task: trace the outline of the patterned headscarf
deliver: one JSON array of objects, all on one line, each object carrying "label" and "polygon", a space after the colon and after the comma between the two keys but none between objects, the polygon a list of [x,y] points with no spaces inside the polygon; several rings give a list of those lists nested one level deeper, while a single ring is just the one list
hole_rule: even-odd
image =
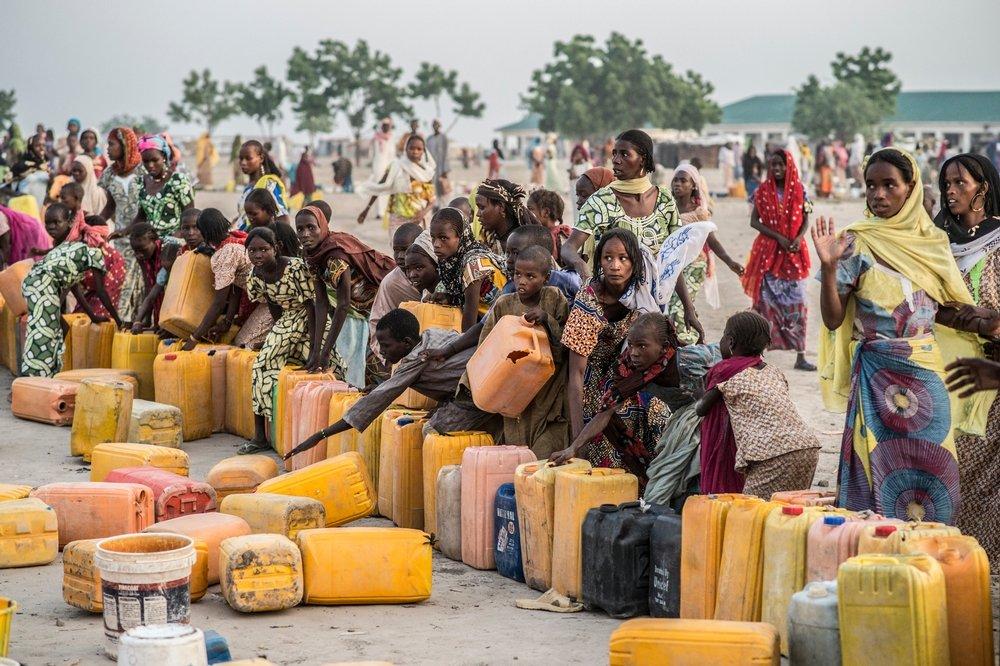
[{"label": "patterned headscarf", "polygon": [[[524,204],[527,194],[523,187],[515,183],[501,180],[488,179],[480,183],[475,195],[502,203],[508,211],[508,218],[510,222],[510,231],[518,227],[536,223]],[[481,226],[481,235],[485,242],[487,247],[499,252],[503,251],[504,242],[493,233]]]},{"label": "patterned headscarf", "polygon": [[163,153],[168,162],[172,162],[172,151],[170,145],[162,135],[157,135],[146,134],[141,137],[138,142],[138,151],[141,153],[147,150],[157,150]]},{"label": "patterned headscarf", "polygon": [[120,176],[124,176],[132,172],[141,162],[141,152],[138,148],[138,140],[133,130],[127,127],[116,127],[110,131],[108,135],[109,139],[113,137],[123,145],[123,156],[122,160],[114,162],[111,166],[114,173]]},{"label": "patterned headscarf", "polygon": [[506,186],[497,180],[487,179],[482,182],[478,187],[477,194],[500,201],[515,209],[523,204],[527,195],[523,187],[517,184],[511,183],[511,187]]},{"label": "patterned headscarf", "polygon": [[438,258],[434,251],[432,239],[428,230],[424,230],[417,236],[411,246],[415,246],[428,256],[436,266],[438,263]]},{"label": "patterned headscarf", "polygon": [[470,226],[466,222],[464,214],[456,208],[450,208],[461,216],[462,224],[459,247],[455,254],[445,259],[438,259],[438,270],[442,289],[448,295],[450,304],[461,306],[464,299],[464,287],[462,281],[464,267],[469,263],[481,257],[490,257],[496,266],[503,267],[506,262],[482,244],[474,240]]}]

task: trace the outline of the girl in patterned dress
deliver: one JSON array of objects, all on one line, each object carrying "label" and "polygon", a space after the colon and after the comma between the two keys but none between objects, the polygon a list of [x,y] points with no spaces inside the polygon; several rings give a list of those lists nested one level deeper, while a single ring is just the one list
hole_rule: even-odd
[{"label": "girl in patterned dress", "polygon": [[[329,366],[331,355],[339,349],[342,356],[333,363],[341,366],[340,374],[347,373],[347,380],[354,386],[365,386],[369,338],[367,318],[370,313],[379,285],[396,266],[393,259],[369,247],[350,234],[330,231],[326,214],[318,205],[308,205],[298,212],[295,218],[296,229],[309,269],[315,280],[316,298],[316,321],[323,325],[316,325],[311,356],[304,367],[308,370],[318,370]],[[320,333],[328,327],[325,340]],[[342,363],[345,356],[348,364]]]},{"label": "girl in patterned dress", "polygon": [[286,203],[286,190],[280,169],[271,158],[263,144],[256,140],[250,140],[241,145],[238,152],[238,165],[240,170],[249,180],[238,203],[238,216],[236,220],[237,229],[248,232],[253,226],[264,226],[265,222],[254,222],[246,205],[253,190],[261,190],[269,195],[274,211],[272,217],[286,224],[290,224]]},{"label": "girl in patterned dress", "polygon": [[667,317],[659,313],[646,313],[638,317],[628,330],[628,346],[618,357],[614,373],[604,381],[598,410],[567,448],[552,454],[550,460],[558,464],[583,455],[598,467],[623,468],[638,477],[640,497],[648,483],[647,469],[656,456],[657,445],[670,414],[668,405],[650,389],[653,384],[676,385],[676,363],[672,363],[680,344],[673,325]]},{"label": "girl in patterned dress", "polygon": [[194,192],[189,178],[172,164],[173,151],[168,141],[161,135],[146,135],[139,140],[138,146],[146,172],[138,197],[138,210],[134,221],[127,227],[112,234],[112,238],[130,238],[133,225],[141,222],[149,222],[161,239],[171,236],[179,229],[183,211],[193,206]]},{"label": "girl in patterned dress", "polygon": [[702,493],[741,492],[769,500],[773,492],[810,489],[821,446],[814,431],[803,421],[790,397],[787,380],[778,368],[763,361],[762,354],[771,342],[771,324],[755,311],[744,311],[729,317],[719,346],[723,360],[708,371],[706,392],[696,405],[697,414],[704,417],[701,430],[701,489]]},{"label": "girl in patterned dress", "polygon": [[116,309],[104,287],[105,260],[103,250],[80,240],[67,241],[73,231],[81,238],[86,231],[82,214],[72,219],[68,207],[56,202],[46,210],[45,227],[56,246],[32,267],[22,285],[22,293],[28,305],[28,318],[21,369],[23,375],[50,377],[60,370],[63,352],[62,310],[66,293],[71,291],[94,323],[108,320],[91,311],[79,286],[88,271],[93,273],[95,291],[116,324],[121,325]]},{"label": "girl in patterned dress", "polygon": [[253,269],[247,280],[247,290],[250,300],[267,304],[275,321],[264,341],[253,365],[251,377],[252,404],[255,417],[255,436],[237,450],[240,455],[259,452],[269,449],[266,436],[266,422],[272,415],[272,391],[282,368],[288,364],[303,364],[308,357],[315,324],[314,300],[315,296],[314,282],[305,261],[301,258],[281,256],[280,245],[273,230],[266,227],[257,227],[248,232],[245,247]]}]

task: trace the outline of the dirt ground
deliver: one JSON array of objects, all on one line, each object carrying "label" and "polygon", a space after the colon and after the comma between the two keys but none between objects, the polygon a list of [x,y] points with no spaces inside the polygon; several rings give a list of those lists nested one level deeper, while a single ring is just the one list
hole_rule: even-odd
[{"label": "dirt ground", "polygon": [[[384,660],[401,664],[446,663],[475,664],[512,663],[606,663],[608,638],[620,622],[594,612],[564,615],[518,610],[513,605],[515,598],[535,596],[534,592],[493,572],[481,572],[435,554],[433,595],[429,601],[418,605],[337,607],[302,606],[283,612],[244,616],[230,609],[214,587],[201,602],[192,605],[191,620],[196,627],[214,629],[227,638],[234,658],[266,657],[279,664],[306,664],[358,660]],[[13,626],[9,655],[25,664],[108,664],[102,652],[102,618],[65,605],[61,595],[62,558],[45,567],[0,570],[0,595],[13,598],[21,605]],[[12,418],[8,400],[0,399],[0,428],[7,433],[0,441],[1,481],[37,485],[51,482],[88,480],[88,467],[68,455],[69,431]],[[819,432],[823,447],[815,484],[833,487],[842,417],[822,411],[816,375],[792,370],[793,352],[769,353],[768,360],[786,372],[800,414]],[[744,260],[755,236],[749,226],[747,203],[720,198],[715,209],[720,238],[733,256]],[[723,309],[712,310],[700,300],[699,309],[711,341],[718,340],[727,315],[750,304],[734,275],[723,267],[719,273]],[[387,234],[375,220],[359,228],[355,219],[364,204],[358,195],[327,194],[335,210],[335,225],[385,250]],[[202,478],[217,460],[234,454],[240,440],[228,434],[184,444],[191,458],[191,477]],[[831,215],[845,223],[861,217],[861,202],[817,203],[815,215]],[[216,191],[198,193],[198,207],[217,206],[230,216],[235,212],[235,195]],[[815,326],[818,322],[818,285],[811,285],[810,357],[815,361]],[[521,165],[511,165],[506,176],[524,183],[527,173]],[[331,182],[328,163],[317,170],[317,181],[325,187]],[[480,170],[456,174],[457,185],[481,177]],[[0,377],[0,398],[9,396],[10,376]],[[224,184],[228,167],[218,166],[216,182]],[[388,521],[372,518],[364,523],[388,525]],[[714,191],[718,174],[708,173]],[[366,174],[355,171],[355,183]]]}]

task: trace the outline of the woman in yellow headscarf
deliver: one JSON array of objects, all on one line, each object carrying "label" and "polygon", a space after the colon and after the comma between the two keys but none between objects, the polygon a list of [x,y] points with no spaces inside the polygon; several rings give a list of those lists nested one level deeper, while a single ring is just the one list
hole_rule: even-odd
[{"label": "woman in yellow headscarf", "polygon": [[208,189],[212,187],[213,183],[213,176],[212,172],[213,168],[219,161],[219,154],[211,138],[210,134],[206,131],[200,136],[196,142],[196,162],[198,182],[201,189]]},{"label": "woman in yellow headscarf", "polygon": [[972,298],[953,259],[945,233],[936,228],[922,206],[923,187],[914,158],[892,147],[872,153],[864,168],[867,197],[866,219],[849,226],[838,236],[831,221],[821,218],[812,233],[821,268],[821,312],[826,330],[821,335],[821,388],[828,409],[847,412],[838,479],[838,505],[853,510],[870,509],[892,518],[953,522],[961,501],[953,429],[981,429],[985,424],[975,406],[951,401],[943,380],[945,360],[957,353],[975,353],[975,336],[962,338],[953,328],[991,336],[1000,331],[1000,322],[972,306]]}]

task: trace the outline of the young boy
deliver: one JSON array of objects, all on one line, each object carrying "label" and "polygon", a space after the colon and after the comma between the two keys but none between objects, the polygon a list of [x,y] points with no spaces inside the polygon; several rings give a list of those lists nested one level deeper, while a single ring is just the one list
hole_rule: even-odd
[{"label": "young boy", "polygon": [[379,286],[369,315],[370,339],[370,348],[377,357],[383,361],[375,334],[378,321],[388,312],[399,307],[403,302],[420,300],[420,294],[406,276],[406,251],[422,231],[419,225],[412,223],[405,223],[399,227],[393,235],[392,246],[394,257],[397,267],[390,272]]},{"label": "young boy", "polygon": [[[506,243],[507,265],[508,273],[513,275],[515,264],[520,252],[529,247],[539,247],[549,253],[551,269],[547,285],[558,288],[569,302],[573,301],[581,286],[580,278],[577,273],[560,269],[553,259],[551,237],[548,231],[545,227],[537,225],[529,225],[515,228],[508,237]],[[513,280],[507,282],[501,293],[506,294],[515,294],[515,285]]]},{"label": "young boy", "polygon": [[433,327],[420,334],[418,319],[408,311],[394,308],[381,318],[376,328],[376,335],[382,354],[390,365],[398,364],[392,375],[351,407],[340,421],[312,435],[286,455],[285,459],[309,449],[329,437],[353,428],[362,432],[391,405],[406,389],[411,388],[428,397],[438,401],[439,405],[425,427],[425,431],[448,432],[475,430],[496,433],[499,429],[499,417],[479,410],[473,402],[468,389],[459,386],[459,381],[472,354],[472,349],[465,350],[439,362],[431,362],[425,354],[428,350],[445,346],[460,335],[456,332]]}]

